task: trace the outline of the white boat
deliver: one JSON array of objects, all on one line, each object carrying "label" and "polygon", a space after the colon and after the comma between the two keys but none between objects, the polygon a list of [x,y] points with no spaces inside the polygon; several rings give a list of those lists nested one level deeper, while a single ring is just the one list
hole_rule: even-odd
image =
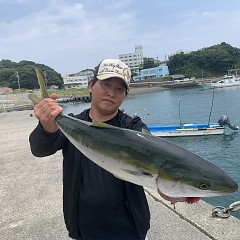
[{"label": "white boat", "polygon": [[239,127],[231,124],[227,116],[225,115],[221,117],[220,117],[218,121],[218,123],[211,124],[187,124],[173,125],[167,126],[149,125],[148,127],[151,133],[152,134],[159,137],[181,137],[188,136],[186,137],[193,136],[197,136],[216,135],[220,135],[224,134],[224,133],[226,126],[230,128],[235,131],[239,129]]},{"label": "white boat", "polygon": [[240,86],[240,77],[236,77],[235,75],[225,75],[223,78],[216,82],[207,83],[203,83],[199,84],[201,86],[206,89],[221,88],[232,87],[236,86]]},{"label": "white boat", "polygon": [[151,133],[152,134],[159,137],[176,137],[193,136],[197,136],[216,135],[220,135],[224,134],[225,127],[219,126],[221,125],[209,124],[184,124],[182,125],[162,126],[148,126],[149,129]]}]

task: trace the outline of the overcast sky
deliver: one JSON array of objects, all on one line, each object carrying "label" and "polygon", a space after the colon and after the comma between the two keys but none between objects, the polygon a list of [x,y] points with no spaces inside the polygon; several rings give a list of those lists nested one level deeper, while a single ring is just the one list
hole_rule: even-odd
[{"label": "overcast sky", "polygon": [[63,75],[74,73],[87,68],[94,68],[103,58],[118,58],[119,54],[135,52],[135,45],[142,45],[144,57],[154,57],[163,60],[165,56],[174,53],[179,50],[192,51],[224,42],[240,49],[240,0],[234,0],[137,0],[34,0],[0,0],[0,59],[7,59],[17,62],[24,60],[28,60],[47,65]]}]

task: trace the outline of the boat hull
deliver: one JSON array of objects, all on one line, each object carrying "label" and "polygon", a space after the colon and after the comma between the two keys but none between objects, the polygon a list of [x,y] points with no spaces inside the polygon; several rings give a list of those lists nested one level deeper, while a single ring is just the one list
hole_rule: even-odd
[{"label": "boat hull", "polygon": [[190,124],[186,126],[148,126],[149,129],[152,135],[153,134],[154,136],[163,137],[180,137],[199,136],[217,135],[221,135],[224,134],[225,127],[219,126],[215,126],[203,127],[206,125],[198,125]]}]

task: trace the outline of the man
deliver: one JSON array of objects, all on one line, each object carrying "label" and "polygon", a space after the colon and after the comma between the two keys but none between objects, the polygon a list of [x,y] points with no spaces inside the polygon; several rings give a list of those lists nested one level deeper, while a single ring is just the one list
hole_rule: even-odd
[{"label": "man", "polygon": [[[44,99],[34,107],[35,115],[39,120],[39,124],[30,135],[29,139],[32,153],[36,156],[41,157],[47,156],[55,153],[59,150],[62,150],[63,158],[63,200],[64,216],[66,225],[70,238],[81,240],[144,240],[150,225],[150,215],[148,205],[144,191],[142,187],[116,178],[110,173],[95,164],[87,158],[77,149],[73,146],[58,128],[55,122],[55,118],[64,110],[55,102],[56,94],[52,94],[50,98]],[[127,128],[139,131],[147,127],[139,117],[132,118],[118,109],[128,93],[131,73],[128,67],[121,61],[117,59],[104,59],[97,67],[93,80],[90,81],[88,89],[92,97],[91,108],[84,111],[74,117],[90,122],[94,120],[107,123],[118,127]]]}]

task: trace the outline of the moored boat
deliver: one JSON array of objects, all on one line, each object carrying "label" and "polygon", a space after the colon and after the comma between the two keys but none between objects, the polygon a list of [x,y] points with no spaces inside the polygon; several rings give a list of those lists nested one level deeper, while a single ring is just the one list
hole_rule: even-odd
[{"label": "moored boat", "polygon": [[232,87],[236,86],[240,86],[240,77],[236,77],[235,75],[226,75],[218,81],[216,82],[204,83],[200,83],[199,85],[206,89],[221,88]]},{"label": "moored boat", "polygon": [[224,134],[226,127],[228,127],[234,131],[239,129],[239,127],[231,124],[227,116],[225,115],[221,117],[220,117],[218,121],[218,123],[200,124],[185,124],[173,125],[165,126],[153,125],[149,125],[148,127],[151,133],[152,134],[156,136],[163,137],[172,137],[197,136],[216,135],[220,135]]},{"label": "moored boat", "polygon": [[219,135],[224,134],[225,127],[219,126],[221,125],[211,124],[184,124],[182,125],[162,126],[148,126],[149,129],[152,134],[156,136],[163,137],[175,137],[192,136],[196,136],[215,135]]}]

